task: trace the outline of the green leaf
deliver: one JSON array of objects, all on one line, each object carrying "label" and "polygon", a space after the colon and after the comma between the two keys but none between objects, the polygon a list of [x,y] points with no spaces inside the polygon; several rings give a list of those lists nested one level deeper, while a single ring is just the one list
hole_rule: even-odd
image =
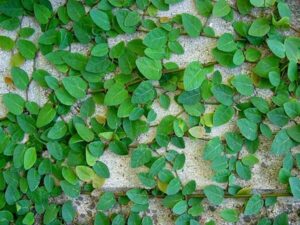
[{"label": "green leaf", "polygon": [[29,83],[29,78],[27,73],[22,69],[17,67],[13,67],[11,71],[11,75],[14,83],[17,88],[21,90],[26,90],[27,87]]},{"label": "green leaf", "polygon": [[286,55],[289,60],[295,62],[297,62],[300,58],[300,49],[299,51],[300,45],[300,39],[299,37],[295,37],[291,36],[286,38],[284,43],[286,51]]},{"label": "green leaf", "polygon": [[252,5],[251,5],[249,0],[237,0],[237,7],[240,13],[240,14],[245,15],[251,12],[252,7],[253,9]]},{"label": "green leaf", "polygon": [[281,106],[280,108],[276,108],[268,112],[267,115],[268,119],[274,124],[278,126],[282,127],[288,123],[289,122],[289,118],[288,117],[285,113],[284,109]]},{"label": "green leaf", "polygon": [[178,193],[181,188],[181,180],[180,182],[179,178],[173,178],[168,184],[166,191],[167,194],[169,195],[173,195],[177,193]]},{"label": "green leaf", "polygon": [[45,6],[41,4],[34,4],[34,14],[37,21],[41,24],[46,24],[48,23],[51,16],[51,11]]},{"label": "green leaf", "polygon": [[253,97],[250,99],[252,104],[257,108],[260,112],[265,114],[266,113],[269,111],[269,107],[268,102],[264,99],[260,97],[255,97],[257,96]]},{"label": "green leaf", "polygon": [[87,60],[86,56],[82,55],[83,54],[67,52],[62,55],[62,57],[63,61],[69,66],[73,69],[80,71],[85,69],[86,63],[87,65]]},{"label": "green leaf", "polygon": [[[56,30],[52,29],[51,29],[47,31],[42,34],[39,38],[39,44],[48,45],[56,44],[58,41],[58,32]],[[46,56],[47,59],[49,60],[49,59],[52,54],[50,53],[49,52],[48,57]],[[58,53],[56,52],[52,52],[53,54]]]},{"label": "green leaf", "polygon": [[249,120],[245,118],[244,118],[237,120],[237,125],[240,131],[245,138],[252,141],[256,140],[256,139],[258,135],[258,127],[256,123],[252,122]]},{"label": "green leaf", "polygon": [[9,37],[4,36],[0,35],[0,49],[6,51],[10,51],[14,48],[15,44],[13,40]]},{"label": "green leaf", "polygon": [[56,110],[54,109],[52,104],[46,103],[41,109],[39,113],[37,118],[36,125],[39,129],[40,128],[49,124],[55,118],[56,114]]},{"label": "green leaf", "polygon": [[261,56],[261,55],[260,51],[254,48],[247,48],[247,50],[245,52],[245,57],[247,61],[251,62],[255,62],[259,60]]},{"label": "green leaf", "polygon": [[85,15],[85,11],[84,7],[81,2],[80,2],[76,0],[68,0],[67,5],[67,12],[69,17],[74,21],[78,21]]},{"label": "green leaf", "polygon": [[229,33],[223,33],[225,34],[221,35],[217,42],[217,48],[222,51],[227,52],[232,52],[236,50],[237,48],[237,44],[235,43],[233,35]]},{"label": "green leaf", "polygon": [[138,69],[147,79],[152,80],[158,80],[161,78],[162,74],[162,66],[160,61],[158,60],[151,59],[146,57],[141,57],[136,60],[136,65]]},{"label": "green leaf", "polygon": [[29,190],[33,192],[34,191],[37,189],[41,180],[41,177],[37,170],[35,168],[31,168],[27,173],[27,179]]},{"label": "green leaf", "polygon": [[100,161],[97,161],[93,167],[94,170],[97,175],[103,178],[108,178],[110,177],[110,173],[108,168],[107,165]]},{"label": "green leaf", "polygon": [[228,122],[234,115],[234,109],[230,106],[221,105],[217,107],[215,113],[214,111],[213,120],[213,125],[215,126],[219,126],[224,124]]},{"label": "green leaf", "polygon": [[64,155],[63,154],[63,149],[61,145],[58,142],[52,141],[46,144],[48,152],[49,152],[51,156],[57,160],[62,160]]},{"label": "green leaf", "polygon": [[167,41],[167,35],[165,31],[163,29],[159,28],[155,28],[148,33],[143,40],[143,45],[144,43],[147,47],[155,49],[160,49],[164,47],[166,45]]},{"label": "green leaf", "polygon": [[57,217],[58,211],[59,213],[59,209],[55,204],[51,204],[47,206],[43,219],[43,223],[45,224],[49,224],[54,221]]},{"label": "green leaf", "polygon": [[159,102],[161,107],[167,110],[169,108],[171,101],[169,96],[164,94],[161,94],[159,97]]},{"label": "green leaf", "polygon": [[239,214],[238,210],[234,209],[224,209],[220,212],[220,216],[227,222],[230,222],[235,223],[233,222],[238,222],[239,218]]},{"label": "green leaf", "polygon": [[217,84],[212,87],[211,90],[214,96],[217,100],[218,101],[223,104],[227,106],[229,106],[233,104],[233,96],[234,94],[232,88],[229,87],[229,86],[222,84]]},{"label": "green leaf", "polygon": [[94,138],[94,134],[92,130],[91,130],[83,124],[79,123],[75,123],[75,126],[76,130],[81,138],[87,142],[89,142],[93,141]]},{"label": "green leaf", "polygon": [[81,99],[85,97],[86,95],[86,91],[87,85],[85,81],[81,78],[77,76],[69,76],[71,77],[67,77],[63,78],[62,82],[65,88],[69,94],[77,99]]},{"label": "green leaf", "polygon": [[215,185],[209,185],[205,187],[203,191],[207,198],[209,202],[215,205],[220,205],[223,201],[224,197],[224,193],[223,189]]},{"label": "green leaf", "polygon": [[247,166],[251,167],[258,163],[259,161],[259,159],[255,156],[250,154],[242,158],[242,163]]},{"label": "green leaf", "polygon": [[129,96],[127,90],[125,89],[123,84],[117,82],[108,89],[108,91],[105,96],[104,100],[104,104],[108,106],[113,106],[118,105],[125,101],[128,97]]},{"label": "green leaf", "polygon": [[241,178],[244,180],[250,180],[251,178],[251,171],[249,167],[245,165],[240,161],[237,161],[236,166],[236,171],[237,173],[240,177]]},{"label": "green leaf", "polygon": [[86,166],[76,166],[75,170],[76,174],[80,180],[84,181],[85,182],[89,182],[93,179],[95,174],[93,170],[90,167]]},{"label": "green leaf", "polygon": [[90,15],[93,21],[97,26],[106,31],[108,31],[112,28],[111,27],[110,21],[108,15],[104,12],[98,9],[95,8],[90,11]]},{"label": "green leaf", "polygon": [[25,216],[22,221],[22,223],[26,225],[30,225],[34,224],[35,218],[34,219],[34,214],[32,212],[28,212]]},{"label": "green leaf", "polygon": [[231,82],[233,85],[237,90],[240,94],[247,96],[251,96],[253,94],[254,90],[254,89],[251,78],[246,75],[242,74],[240,75],[235,76]]},{"label": "green leaf", "polygon": [[190,91],[199,88],[203,82],[206,77],[206,72],[203,68],[201,64],[198,62],[195,61],[188,64],[184,72],[183,82],[184,84],[184,88],[186,91]]},{"label": "green leaf", "polygon": [[60,182],[60,185],[64,193],[69,197],[73,198],[77,198],[79,196],[80,192],[80,186],[78,182],[74,185],[73,185],[68,182],[64,180]]},{"label": "green leaf", "polygon": [[37,50],[36,46],[30,41],[22,39],[19,39],[17,43],[17,47],[21,55],[26,59],[31,60],[29,59],[34,59],[36,54]]},{"label": "green leaf", "polygon": [[91,53],[91,55],[98,57],[104,56],[107,55],[108,51],[109,51],[108,44],[106,43],[100,43],[96,45],[95,45],[92,50]]},{"label": "green leaf", "polygon": [[4,104],[8,110],[10,112],[16,115],[21,115],[23,111],[25,104],[25,103],[24,99],[17,94],[12,93],[8,93],[3,95],[2,100]]},{"label": "green leaf", "polygon": [[213,7],[212,2],[209,0],[197,0],[195,1],[197,12],[198,10],[199,14],[205,17],[207,17],[211,15]]},{"label": "green leaf", "polygon": [[200,20],[196,17],[190,14],[184,13],[181,16],[184,29],[190,37],[198,37],[200,35],[202,28],[202,24]]},{"label": "green leaf", "polygon": [[256,194],[254,195],[250,198],[246,204],[245,210],[244,211],[244,215],[253,215],[258,214],[263,206],[264,202],[261,197],[261,196]]},{"label": "green leaf", "polygon": [[36,149],[33,147],[28,148],[25,152],[24,157],[24,169],[27,170],[31,168],[35,163],[37,159]]},{"label": "green leaf", "polygon": [[280,59],[272,55],[273,56],[268,56],[260,60],[256,65],[253,70],[253,72],[259,76],[264,78],[268,78],[269,73],[273,71],[276,72],[280,73],[279,65]]},{"label": "green leaf", "polygon": [[214,15],[212,16],[219,17],[223,17],[230,13],[231,9],[229,5],[226,0],[218,0],[215,4],[213,8],[212,14]]},{"label": "green leaf", "polygon": [[266,35],[269,31],[270,29],[269,21],[265,18],[259,18],[255,20],[254,20],[250,27],[248,31],[248,34],[255,37],[262,37]]},{"label": "green leaf", "polygon": [[295,141],[299,143],[300,143],[300,125],[294,125],[296,126],[292,126],[288,128],[286,129],[288,130],[286,130],[289,137]]},{"label": "green leaf", "polygon": [[300,199],[300,179],[296,177],[290,177],[289,179],[289,183],[291,190],[291,191],[293,195],[296,199]]},{"label": "green leaf", "polygon": [[67,201],[63,204],[62,209],[62,217],[66,223],[71,223],[74,219],[76,215],[76,211],[72,205],[72,202],[71,201]]},{"label": "green leaf", "polygon": [[300,115],[300,102],[293,100],[288,102],[287,102],[283,105],[285,113],[292,119],[293,119]]},{"label": "green leaf", "polygon": [[48,135],[48,138],[52,139],[56,140],[54,139],[59,139],[65,136],[65,135],[67,131],[67,127],[65,123],[63,122],[65,121],[59,121],[54,124],[54,125],[49,131],[47,137]]},{"label": "green leaf", "polygon": [[152,156],[152,152],[150,148],[149,148],[145,145],[139,145],[138,148],[133,151],[131,157],[131,166],[132,168],[136,168],[141,166],[147,163],[151,160]]},{"label": "green leaf", "polygon": [[204,149],[204,153],[203,158],[206,160],[213,160],[219,156],[220,156],[222,151],[224,150],[224,146],[223,146],[221,141],[219,137],[215,137],[209,141],[208,142],[205,147]]},{"label": "green leaf", "polygon": [[241,151],[243,144],[243,140],[242,136],[238,133],[234,132],[227,132],[225,135],[226,142],[228,146],[230,149],[231,150],[235,153],[239,152],[240,151]]},{"label": "green leaf", "polygon": [[173,213],[177,215],[180,215],[187,211],[188,205],[187,206],[187,202],[186,200],[182,200],[178,202],[177,202],[172,209]]},{"label": "green leaf", "polygon": [[148,204],[148,196],[146,191],[145,190],[137,189],[139,188],[134,188],[126,192],[127,197],[133,202],[137,204],[143,205]]},{"label": "green leaf", "polygon": [[164,157],[159,157],[161,158],[156,159],[153,163],[150,168],[149,173],[152,176],[157,175],[165,166],[166,165],[166,161]]},{"label": "green leaf", "polygon": [[285,47],[283,43],[278,40],[274,39],[267,39],[267,44],[270,49],[274,54],[275,55],[280,58],[284,58],[285,56]]},{"label": "green leaf", "polygon": [[107,192],[103,193],[99,199],[97,206],[97,210],[101,210],[105,211],[110,209],[116,204],[116,200],[114,194],[111,192]]},{"label": "green leaf", "polygon": [[290,139],[288,135],[286,130],[280,130],[276,135],[273,142],[272,141],[271,152],[274,154],[278,155],[282,155],[288,152],[291,148],[295,146],[294,142]]},{"label": "green leaf", "polygon": [[131,101],[133,104],[144,104],[148,102],[153,100],[156,96],[156,91],[153,86],[151,82],[149,81],[144,81],[139,84],[139,85],[134,91],[132,96]]}]

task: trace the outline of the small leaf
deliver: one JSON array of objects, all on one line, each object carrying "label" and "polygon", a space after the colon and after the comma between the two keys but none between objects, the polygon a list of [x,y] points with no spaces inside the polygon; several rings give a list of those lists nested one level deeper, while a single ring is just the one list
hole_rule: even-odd
[{"label": "small leaf", "polygon": [[49,124],[54,119],[56,115],[56,111],[51,104],[47,103],[41,109],[39,113],[37,118],[36,125],[39,129],[40,128]]},{"label": "small leaf", "polygon": [[99,199],[97,206],[98,211],[99,210],[101,210],[105,211],[110,209],[116,204],[116,200],[113,193],[111,192],[106,192],[104,193],[103,193]]},{"label": "small leaf", "polygon": [[73,221],[76,215],[76,212],[73,206],[72,207],[72,203],[71,201],[67,201],[63,204],[62,209],[62,218],[63,218],[65,222],[70,223]]},{"label": "small leaf", "polygon": [[109,31],[111,28],[110,21],[108,15],[104,12],[98,9],[95,8],[90,11],[90,15],[93,21],[97,26],[106,31]]},{"label": "small leaf", "polygon": [[85,97],[86,96],[86,92],[87,85],[85,81],[81,78],[77,76],[71,76],[63,78],[62,82],[65,88],[69,94],[77,99],[81,99]]},{"label": "small leaf", "polygon": [[186,91],[190,91],[199,88],[206,77],[206,73],[199,62],[194,61],[196,62],[191,62],[186,68],[184,72],[183,83],[184,81],[184,88]]},{"label": "small leaf", "polygon": [[266,35],[269,32],[270,28],[269,21],[265,18],[259,18],[255,20],[254,21],[251,25],[249,29],[248,34],[255,37],[262,37]]},{"label": "small leaf", "polygon": [[51,11],[45,6],[41,4],[36,4],[35,2],[34,7],[34,14],[37,21],[41,24],[47,24],[51,16]]},{"label": "small leaf", "polygon": [[240,94],[247,96],[253,95],[254,89],[251,78],[250,78],[246,75],[241,74],[243,75],[238,75],[234,77],[232,81],[231,81],[233,85],[237,90]]},{"label": "small leaf", "polygon": [[3,95],[3,99],[2,100],[4,104],[8,110],[10,112],[16,115],[18,115],[22,114],[25,104],[25,103],[24,99],[17,94],[12,93],[8,93]]},{"label": "small leaf", "polygon": [[199,36],[202,29],[202,24],[200,20],[196,17],[192,15],[185,13],[181,14],[183,26],[185,30],[190,37],[195,37]]},{"label": "small leaf", "polygon": [[292,141],[288,135],[286,130],[280,130],[276,135],[271,146],[271,152],[274,154],[278,155],[282,155],[288,152],[291,148],[295,146],[294,142]]},{"label": "small leaf", "polygon": [[139,145],[138,148],[133,151],[131,157],[131,166],[132,168],[136,168],[141,166],[145,164],[151,160],[152,156],[151,149],[144,145]]},{"label": "small leaf", "polygon": [[227,222],[233,222],[233,223],[238,221],[239,219],[239,214],[238,210],[234,209],[224,209],[220,212],[220,216]]},{"label": "small leaf", "polygon": [[159,60],[155,60],[145,57],[141,57],[136,60],[136,64],[138,69],[147,79],[152,80],[158,80],[161,78],[162,74],[162,66],[160,61]]},{"label": "small leaf", "polygon": [[250,121],[250,120],[243,118],[244,119],[239,119],[237,122],[237,124],[243,136],[247,139],[253,141],[257,138],[258,132],[258,127],[256,123]]},{"label": "small leaf", "polygon": [[258,214],[263,206],[264,202],[261,198],[261,196],[256,194],[252,196],[248,201],[245,208],[244,215],[253,215]]},{"label": "small leaf", "polygon": [[207,198],[209,202],[215,205],[220,205],[223,201],[224,196],[224,192],[223,189],[215,185],[209,185],[205,187],[203,191]]},{"label": "small leaf", "polygon": [[24,157],[24,169],[27,170],[31,168],[35,163],[37,159],[36,149],[34,147],[30,147],[32,148],[28,148],[25,152]]},{"label": "small leaf", "polygon": [[148,196],[146,191],[145,190],[137,189],[139,188],[134,188],[126,192],[127,197],[133,202],[137,204],[143,205],[148,204]]},{"label": "small leaf", "polygon": [[229,5],[226,0],[218,0],[215,4],[213,8],[213,13],[212,11],[213,16],[218,17],[223,17],[230,13],[231,9]]},{"label": "small leaf", "polygon": [[290,177],[289,179],[289,183],[291,190],[291,191],[293,195],[296,199],[300,199],[300,179],[296,177]]},{"label": "small leaf", "polygon": [[217,42],[217,48],[222,51],[227,52],[232,52],[236,50],[237,48],[237,44],[235,43],[233,35],[229,33],[224,33],[226,34],[221,35]]},{"label": "small leaf", "polygon": [[230,120],[231,120],[234,115],[234,109],[232,107],[223,105],[221,105],[217,107],[215,113],[214,111],[213,120],[213,124],[214,126],[218,126],[222,125],[226,123]]},{"label": "small leaf", "polygon": [[128,93],[127,91],[122,84],[117,82],[109,88],[107,93],[105,96],[104,100],[104,104],[110,106],[118,105],[125,101],[128,97]]},{"label": "small leaf", "polygon": [[86,166],[76,166],[75,171],[76,171],[76,175],[77,175],[79,179],[85,182],[89,182],[93,179],[95,174],[93,170],[90,167]]},{"label": "small leaf", "polygon": [[17,88],[21,90],[26,90],[27,87],[29,83],[29,78],[27,73],[22,69],[17,67],[13,67],[11,71],[11,75],[14,83]]},{"label": "small leaf", "polygon": [[35,45],[30,41],[22,39],[19,39],[17,43],[17,47],[21,55],[26,59],[34,59],[35,55],[37,51],[37,49]]}]

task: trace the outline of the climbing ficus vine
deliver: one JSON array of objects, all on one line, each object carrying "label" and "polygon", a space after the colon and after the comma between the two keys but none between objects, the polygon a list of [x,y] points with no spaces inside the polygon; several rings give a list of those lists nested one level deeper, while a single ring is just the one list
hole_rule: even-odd
[{"label": "climbing ficus vine", "polygon": [[[111,175],[108,167],[100,157],[108,150],[119,156],[130,155],[130,168],[144,168],[137,175],[141,186],[121,193],[102,192],[96,205],[95,225],[150,225],[155,223],[147,213],[151,198],[159,198],[163,206],[171,210],[176,225],[197,225],[205,213],[203,198],[214,206],[220,205],[225,198],[244,198],[245,204],[242,209],[228,208],[221,210],[220,217],[227,222],[238,222],[241,214],[248,216],[257,215],[262,208],[274,205],[278,196],[291,196],[300,200],[300,153],[292,149],[300,144],[300,94],[299,77],[300,43],[299,32],[292,24],[292,14],[288,4],[283,0],[237,0],[233,2],[224,0],[194,0],[198,15],[184,13],[168,17],[158,17],[158,11],[165,11],[183,0],[129,0],[125,1],[113,0],[67,0],[54,11],[51,0],[1,0],[0,5],[0,31],[17,31],[15,39],[0,33],[0,50],[11,53],[9,74],[2,77],[3,81],[12,91],[1,95],[1,101],[7,112],[0,122],[0,224],[77,224],[78,213],[71,202],[83,193],[88,194],[101,187]],[[268,153],[282,158],[282,165],[278,175],[278,182],[286,186],[286,191],[259,193],[247,186],[242,186],[241,181],[252,180],[252,167],[261,162],[256,154],[260,149],[260,141],[272,141]],[[177,172],[188,166],[184,152],[174,149],[184,149],[186,138],[206,141],[202,157],[213,172],[212,183],[199,191],[195,180],[183,182]],[[215,44],[211,51],[213,60],[209,62],[191,61],[184,68],[170,61],[172,55],[185,53],[179,39],[183,35],[191,39],[202,37],[213,39]],[[230,24],[234,32],[217,35],[208,22],[211,18],[218,18]],[[154,101],[167,111],[174,102],[182,108],[177,114],[169,114],[157,122],[157,114],[153,106]],[[29,94],[32,84],[40,87],[47,99],[43,105],[30,101]],[[289,224],[287,213],[281,213],[274,218],[261,217],[256,224]],[[205,136],[215,128],[230,123],[235,123],[235,129],[209,139]],[[238,68],[243,65],[249,65],[249,71],[237,73],[226,79],[218,68]],[[114,39],[119,35],[136,33],[141,37],[110,45],[107,39]],[[38,67],[36,62],[41,56],[56,69],[60,76]],[[155,136],[151,142],[141,144],[137,143],[138,136],[155,128]],[[39,31],[22,25],[24,17],[32,17],[39,25]],[[90,49],[86,54],[72,51],[73,43],[78,43]],[[33,61],[33,71],[29,73],[21,66],[28,61]],[[267,99],[258,93],[267,88],[273,95]],[[117,205],[130,207],[127,214],[115,210]],[[96,113],[98,107],[105,107],[105,115],[100,115]],[[206,112],[207,106],[214,106],[214,112]],[[64,202],[54,200],[62,196],[67,197]],[[37,33],[38,37],[35,42],[30,38]],[[212,220],[204,223],[210,225],[216,223]]]}]

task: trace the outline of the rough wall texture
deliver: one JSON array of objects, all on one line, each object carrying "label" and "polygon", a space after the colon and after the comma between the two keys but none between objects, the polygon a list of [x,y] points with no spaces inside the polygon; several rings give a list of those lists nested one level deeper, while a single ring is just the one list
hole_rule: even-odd
[{"label": "rough wall texture", "polygon": [[[249,182],[241,181],[244,186],[248,186],[255,189],[259,192],[266,190],[276,190],[286,188],[278,183],[277,176],[281,162],[280,158],[273,157],[268,154],[270,145],[270,141],[266,140],[261,140],[261,146],[257,154],[260,161],[253,169],[253,177]],[[209,163],[201,158],[202,153],[206,140],[198,140],[186,139],[186,147],[177,151],[184,151],[186,155],[186,162],[185,167],[178,173],[184,183],[192,179],[196,180],[199,192],[206,185],[212,183],[211,178],[212,174]],[[107,164],[110,170],[111,176],[103,186],[103,190],[116,191],[122,191],[134,187],[140,187],[141,185],[136,174],[142,171],[130,168],[129,164],[130,156],[118,156],[107,150],[101,158],[102,161]],[[203,37],[195,38],[190,38],[185,36],[178,39],[185,49],[184,55],[174,55],[167,61],[172,61],[178,63],[181,67],[185,66],[192,61],[198,61],[202,63],[207,63],[213,60],[210,50],[216,45],[216,39]],[[10,61],[14,54],[6,52],[0,50],[0,100],[2,94],[9,92],[16,92],[29,99],[43,105],[47,99],[47,93],[33,81],[30,86],[28,93],[18,91],[4,82],[4,77],[9,76],[10,66]],[[300,224],[300,202],[295,202],[289,198],[280,198],[278,205],[262,212],[263,215],[275,216],[280,212],[287,211],[293,224]],[[83,195],[78,199],[73,202],[79,210],[79,223],[85,224],[90,221],[95,212],[95,203],[101,190],[95,192],[93,196]],[[174,223],[168,210],[162,207],[159,200],[152,199],[148,214],[152,215],[157,225],[168,225]],[[63,75],[55,70],[45,59],[40,53],[35,60],[29,60],[21,66],[28,74],[32,74],[32,71],[36,69],[44,69],[48,71],[53,75],[59,78]],[[157,13],[159,17],[167,17],[186,12],[193,14],[198,16],[192,0],[184,0],[183,2],[171,7],[169,11]],[[216,208],[207,206],[208,212],[203,219],[204,221],[209,218],[215,218],[219,225],[225,223],[218,217],[218,213],[222,208],[231,207],[242,208],[242,201],[234,199],[227,199],[223,205]],[[170,114],[176,115],[181,111],[181,107],[174,102],[174,93],[168,93],[172,101],[168,111],[162,109],[157,101],[155,101],[153,107],[158,116],[152,125],[157,124],[165,116]],[[226,32],[233,32],[231,25],[223,20],[215,18],[210,19],[206,22],[204,18],[199,17],[202,21],[213,28],[218,36]],[[224,81],[234,75],[242,73],[247,73],[250,69],[252,65],[246,64],[243,66],[232,70],[215,66],[221,71]],[[205,135],[205,139],[209,139],[216,136],[221,136],[227,131],[237,129],[233,123],[228,124],[212,129],[211,133]],[[289,0],[294,16],[293,24],[300,30],[300,1],[294,0]],[[40,32],[38,24],[31,17],[24,17],[22,23],[22,27],[32,27],[37,31],[30,39],[36,42]],[[143,37],[144,33],[138,33],[133,35],[121,35],[115,38],[109,39],[109,45],[112,46],[122,40],[127,41],[139,37]],[[155,137],[155,129],[150,129],[148,133],[141,136],[138,141],[143,144],[149,142]],[[87,52],[88,47],[75,44],[71,45],[71,51],[76,52]],[[8,32],[0,29],[1,34],[16,39],[18,32]],[[244,217],[241,213],[241,220],[240,224],[254,224],[250,217]],[[259,90],[257,94],[266,98],[270,98],[271,94],[266,90]],[[65,2],[62,0],[51,0],[55,9]],[[2,104],[0,104],[0,117],[5,116],[6,111]],[[105,114],[105,109],[98,106],[97,114]],[[213,111],[215,107],[213,104],[207,106],[207,111]],[[125,209],[114,209],[117,210],[127,210]],[[235,18],[240,18],[236,14]]]}]

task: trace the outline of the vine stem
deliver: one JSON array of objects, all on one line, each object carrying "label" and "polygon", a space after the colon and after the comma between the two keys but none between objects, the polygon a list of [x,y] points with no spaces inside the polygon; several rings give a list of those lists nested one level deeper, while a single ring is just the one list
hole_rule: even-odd
[{"label": "vine stem", "polygon": [[[270,197],[292,197],[294,196],[290,193],[286,192],[268,192],[259,194],[263,199]],[[227,192],[224,194],[224,198],[227,199],[247,199],[251,198],[254,194],[248,194],[236,195],[232,195]],[[196,198],[207,198],[205,194],[203,193],[198,193],[194,194],[186,195],[187,197],[187,199]],[[160,195],[150,195],[150,197],[155,198],[162,199],[166,197],[168,195],[162,194]],[[126,196],[126,192],[116,192],[113,194],[117,197],[121,197]],[[149,191],[151,190],[146,190]]]}]

